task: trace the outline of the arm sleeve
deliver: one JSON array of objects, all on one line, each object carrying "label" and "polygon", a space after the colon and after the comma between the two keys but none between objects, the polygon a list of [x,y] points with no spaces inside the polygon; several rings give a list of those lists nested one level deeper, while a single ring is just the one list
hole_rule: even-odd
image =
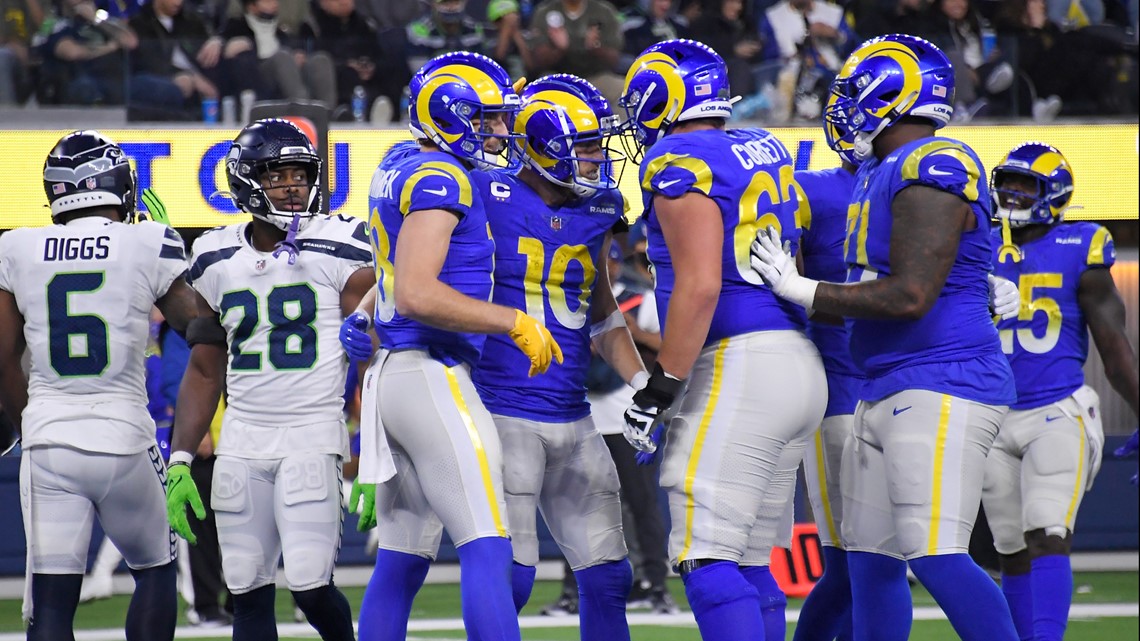
[{"label": "arm sleeve", "polygon": [[152,281],[153,293],[156,300],[166,294],[174,280],[187,273],[189,267],[186,256],[184,243],[180,235],[172,228],[149,221],[141,223],[149,227],[158,227],[161,234],[159,244],[157,266],[153,271]]},{"label": "arm sleeve", "polygon": [[461,168],[446,162],[430,161],[422,164],[408,177],[401,187],[399,207],[401,214],[405,216],[416,211],[435,209],[450,210],[460,216],[466,216],[473,203],[473,192],[470,179]]},{"label": "arm sleeve", "polygon": [[340,289],[344,287],[351,276],[361,269],[371,267],[373,263],[371,249],[367,238],[366,221],[354,221],[346,225],[352,232],[347,238],[343,239],[338,251],[337,272],[335,276],[336,282]]},{"label": "arm sleeve", "polygon": [[1093,225],[1088,243],[1088,249],[1085,264],[1086,269],[1101,267],[1111,267],[1115,262],[1116,255],[1114,241],[1108,229],[1098,225]]},{"label": "arm sleeve", "polygon": [[988,197],[988,189],[981,163],[970,149],[958,142],[946,140],[936,140],[915,149],[901,164],[900,175],[901,183],[899,190],[911,185],[919,184],[954,194],[969,203],[978,202],[982,196]]},{"label": "arm sleeve", "polygon": [[709,164],[702,159],[689,154],[665,152],[646,163],[642,174],[641,187],[646,192],[671,198],[678,198],[688,192],[696,192],[709,196],[712,190],[713,175]]}]

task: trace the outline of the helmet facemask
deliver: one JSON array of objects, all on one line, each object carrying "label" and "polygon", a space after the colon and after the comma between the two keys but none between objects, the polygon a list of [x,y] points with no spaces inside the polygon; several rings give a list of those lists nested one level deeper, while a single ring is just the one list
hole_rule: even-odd
[{"label": "helmet facemask", "polygon": [[1072,185],[1056,193],[1049,193],[1049,179],[1031,172],[1007,166],[999,166],[993,170],[991,180],[991,191],[994,203],[994,219],[1008,220],[1010,227],[1017,228],[1032,224],[1051,224],[1062,220],[1064,210],[1055,216],[1050,201],[1072,193]]}]

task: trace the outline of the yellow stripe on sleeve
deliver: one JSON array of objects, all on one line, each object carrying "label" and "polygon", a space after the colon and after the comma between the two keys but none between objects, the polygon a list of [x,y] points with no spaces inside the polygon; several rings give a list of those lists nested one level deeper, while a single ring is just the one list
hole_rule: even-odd
[{"label": "yellow stripe on sleeve", "polygon": [[944,460],[952,400],[951,395],[943,394],[941,408],[934,453],[932,485],[932,507],[928,548],[928,554],[932,556],[936,554],[938,544],[942,504],[943,474]]},{"label": "yellow stripe on sleeve", "polygon": [[450,176],[456,183],[459,191],[458,200],[459,204],[469,207],[473,204],[472,188],[468,176],[459,168],[446,162],[436,161],[428,161],[417,167],[415,171],[405,182],[401,190],[400,199],[400,213],[406,217],[410,212],[411,199],[413,191],[418,182],[429,176]]},{"label": "yellow stripe on sleeve", "polygon": [[709,398],[699,424],[693,447],[687,463],[684,483],[685,505],[685,536],[682,550],[678,557],[679,562],[685,560],[689,553],[692,544],[695,503],[693,488],[695,480],[695,475],[710,424],[718,403],[723,376],[724,357],[729,339],[725,338],[719,341],[714,357],[712,383]]},{"label": "yellow stripe on sleeve", "polygon": [[1086,261],[1088,265],[1105,265],[1105,260],[1104,250],[1107,244],[1112,238],[1107,228],[1103,227],[1099,227],[1095,233],[1090,243]]},{"label": "yellow stripe on sleeve", "polygon": [[641,186],[644,191],[653,191],[652,180],[664,169],[671,166],[687,170],[695,176],[694,188],[707,196],[711,193],[713,177],[711,169],[705,161],[691,156],[667,153],[652,160],[647,166]]},{"label": "yellow stripe on sleeve", "polygon": [[463,397],[457,378],[452,367],[444,368],[450,391],[475,451],[493,522],[499,536],[506,537],[507,533],[498,506],[498,501],[493,483],[485,449],[466,402]]}]

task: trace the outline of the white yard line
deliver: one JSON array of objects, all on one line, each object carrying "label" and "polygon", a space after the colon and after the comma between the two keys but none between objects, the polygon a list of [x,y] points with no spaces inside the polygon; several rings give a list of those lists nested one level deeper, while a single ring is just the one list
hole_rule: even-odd
[{"label": "white yard line", "polygon": [[[1121,618],[1140,618],[1140,603],[1103,603],[1098,604],[1074,604],[1070,611],[1071,619]],[[631,625],[648,626],[692,627],[696,624],[690,612],[675,615],[639,614],[630,614],[626,616]],[[540,628],[573,628],[579,626],[577,617],[560,617],[529,616],[520,618],[520,626],[525,629]],[[463,629],[462,619],[417,619],[410,622],[409,632],[457,631]],[[229,626],[213,628],[181,627],[177,629],[176,638],[214,638],[227,639],[232,637],[232,630]],[[122,629],[78,630],[75,634],[76,641],[120,641],[124,638]],[[314,630],[308,624],[289,623],[277,625],[280,636],[317,638]],[[914,609],[914,620],[945,620],[942,611],[936,607],[919,607]],[[0,641],[25,641],[24,633],[0,633]],[[798,621],[799,609],[790,609],[787,613],[788,622]],[[429,637],[413,636],[408,641],[436,641]]]}]

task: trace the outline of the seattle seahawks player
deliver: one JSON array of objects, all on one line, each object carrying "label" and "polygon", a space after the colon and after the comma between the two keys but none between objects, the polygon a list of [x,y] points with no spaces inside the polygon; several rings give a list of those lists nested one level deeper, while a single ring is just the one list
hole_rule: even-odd
[{"label": "seattle seahawks player", "polygon": [[199,321],[186,340],[200,350],[192,353],[179,393],[169,471],[168,507],[174,529],[193,543],[185,508],[190,504],[200,519],[205,515],[188,468],[194,451],[208,430],[224,384],[227,397],[210,499],[216,518],[224,575],[234,603],[234,640],[261,641],[278,638],[274,612],[276,571],[283,555],[286,582],[302,612],[324,640],[354,639],[350,607],[331,576],[341,536],[340,467],[349,450],[341,400],[347,364],[337,339],[340,323],[374,284],[364,222],[321,215],[320,159],[308,137],[289,121],[269,119],[248,124],[235,138],[225,162],[232,199],[252,220],[207,231],[194,244],[190,280],[198,295]]},{"label": "seattle seahawks player", "polygon": [[1099,470],[1104,439],[1097,395],[1085,382],[1082,367],[1087,357],[1090,330],[1105,365],[1105,375],[1136,414],[1140,397],[1136,357],[1124,329],[1125,308],[1109,271],[1115,260],[1114,243],[1107,229],[1091,222],[1062,223],[1074,193],[1074,170],[1057,148],[1033,141],[1013,148],[992,172],[993,217],[1002,227],[994,241],[995,273],[1020,284],[1021,304],[1019,317],[998,323],[1002,347],[1012,367],[1018,395],[987,458],[983,501],[1002,566],[1002,585],[1021,640],[1060,641],[1065,633],[1073,585],[1069,557],[1074,525],[1081,500]]},{"label": "seattle seahawks player", "polygon": [[613,160],[604,148],[607,136],[591,102],[608,105],[598,90],[581,78],[562,76],[532,82],[522,92],[522,106],[513,130],[522,137],[525,165],[516,175],[505,171],[473,172],[472,179],[483,199],[496,248],[494,267],[494,303],[524,309],[548,328],[564,352],[564,365],[534,378],[523,376],[525,358],[505,335],[489,335],[473,376],[475,386],[493,418],[502,442],[505,465],[504,488],[512,532],[514,604],[519,611],[529,598],[539,557],[536,517],[538,508],[574,572],[580,594],[580,631],[584,641],[630,639],[624,610],[632,576],[622,532],[618,474],[603,438],[591,420],[585,385],[592,345],[632,386],[643,385],[648,377],[612,292],[604,262],[612,230],[625,231],[624,202],[614,179]]},{"label": "seattle seahawks player", "polygon": [[[155,438],[155,423],[147,409],[144,364],[152,306],[157,305],[175,330],[184,331],[197,314],[193,293],[184,278],[187,264],[181,238],[175,231],[155,222],[136,222],[136,175],[122,149],[97,131],[76,131],[61,138],[44,161],[43,180],[54,226],[13,230],[0,237],[0,402],[22,433],[21,502],[28,552],[28,581],[24,612],[30,640],[71,639],[94,516],[128,564],[136,586],[126,618],[127,640],[173,639],[177,615],[175,541],[165,513],[165,470]],[[20,360],[25,347],[31,351],[30,385],[25,379]]]},{"label": "seattle seahawks player", "polygon": [[[488,334],[506,334],[523,355],[520,375],[538,375],[563,358],[559,346],[541,322],[518,309],[490,302],[494,248],[480,191],[473,187],[469,172],[476,167],[519,167],[518,149],[509,127],[519,109],[519,98],[503,68],[479,53],[455,52],[430,60],[412,79],[410,117],[415,146],[403,145],[391,150],[374,173],[369,193],[370,235],[377,277],[374,311],[376,332],[382,345],[364,377],[360,474],[351,504],[363,493],[365,517],[374,510],[379,536],[376,566],[365,593],[360,619],[361,639],[404,640],[412,603],[438,546],[442,527],[446,528],[459,553],[464,622],[470,639],[508,641],[521,638],[510,584],[511,547],[503,487],[503,457],[495,425],[471,382],[470,370],[478,360]],[[345,321],[359,331],[372,314],[364,312]],[[362,303],[371,310],[372,295]]]},{"label": "seattle seahawks player", "polygon": [[[807,597],[795,630],[795,641],[840,640],[849,641],[851,637],[851,591],[845,549],[841,538],[842,515],[842,496],[840,490],[840,467],[844,445],[851,432],[862,378],[850,355],[848,335],[843,319],[817,312],[808,320],[807,333],[821,354],[828,381],[828,402],[820,428],[816,431],[803,463],[807,489],[823,552],[824,572]],[[847,211],[859,162],[847,137],[847,123],[833,120],[823,122],[826,141],[840,155],[841,165],[830,169],[797,171],[795,177],[802,190],[805,227],[802,242],[804,276],[818,280],[841,283],[847,279],[843,248],[846,233]],[[830,94],[828,108],[835,104],[838,96]]]},{"label": "seattle seahawks player", "polygon": [[768,488],[778,468],[799,465],[789,444],[806,438],[822,419],[826,381],[819,354],[804,333],[804,310],[777,297],[749,267],[749,245],[757,230],[771,224],[785,230],[793,253],[799,246],[798,198],[790,153],[773,135],[761,129],[724,130],[731,111],[725,62],[706,45],[686,40],[671,40],[649,46],[629,69],[621,102],[639,150],[648,149],[640,166],[651,260],[656,273],[655,294],[664,331],[661,351],[647,386],[638,392],[626,415],[627,437],[645,459],[655,455],[670,415],[660,481],[669,494],[671,520],[670,555],[679,568],[703,639],[765,639],[762,604],[769,604],[779,590],[759,558],[759,542],[770,540],[770,535],[753,536],[753,530],[770,528]]},{"label": "seattle seahawks player", "polygon": [[843,527],[852,590],[855,639],[907,639],[911,619],[910,593],[905,577],[908,564],[944,610],[959,636],[966,640],[1011,641],[1017,639],[1008,608],[996,585],[965,553],[980,500],[985,459],[1009,405],[1015,400],[1012,372],[1002,355],[989,310],[990,200],[981,163],[968,145],[933,133],[949,121],[954,90],[952,66],[944,54],[929,42],[909,35],[888,35],[865,42],[849,57],[831,87],[839,98],[824,117],[849,125],[856,158],[861,159],[849,208],[845,256],[849,269],[846,285],[800,277],[792,260],[781,250],[779,230],[769,229],[753,243],[754,266],[777,295],[802,306],[848,318],[851,355],[864,376],[853,434],[842,459]]}]

